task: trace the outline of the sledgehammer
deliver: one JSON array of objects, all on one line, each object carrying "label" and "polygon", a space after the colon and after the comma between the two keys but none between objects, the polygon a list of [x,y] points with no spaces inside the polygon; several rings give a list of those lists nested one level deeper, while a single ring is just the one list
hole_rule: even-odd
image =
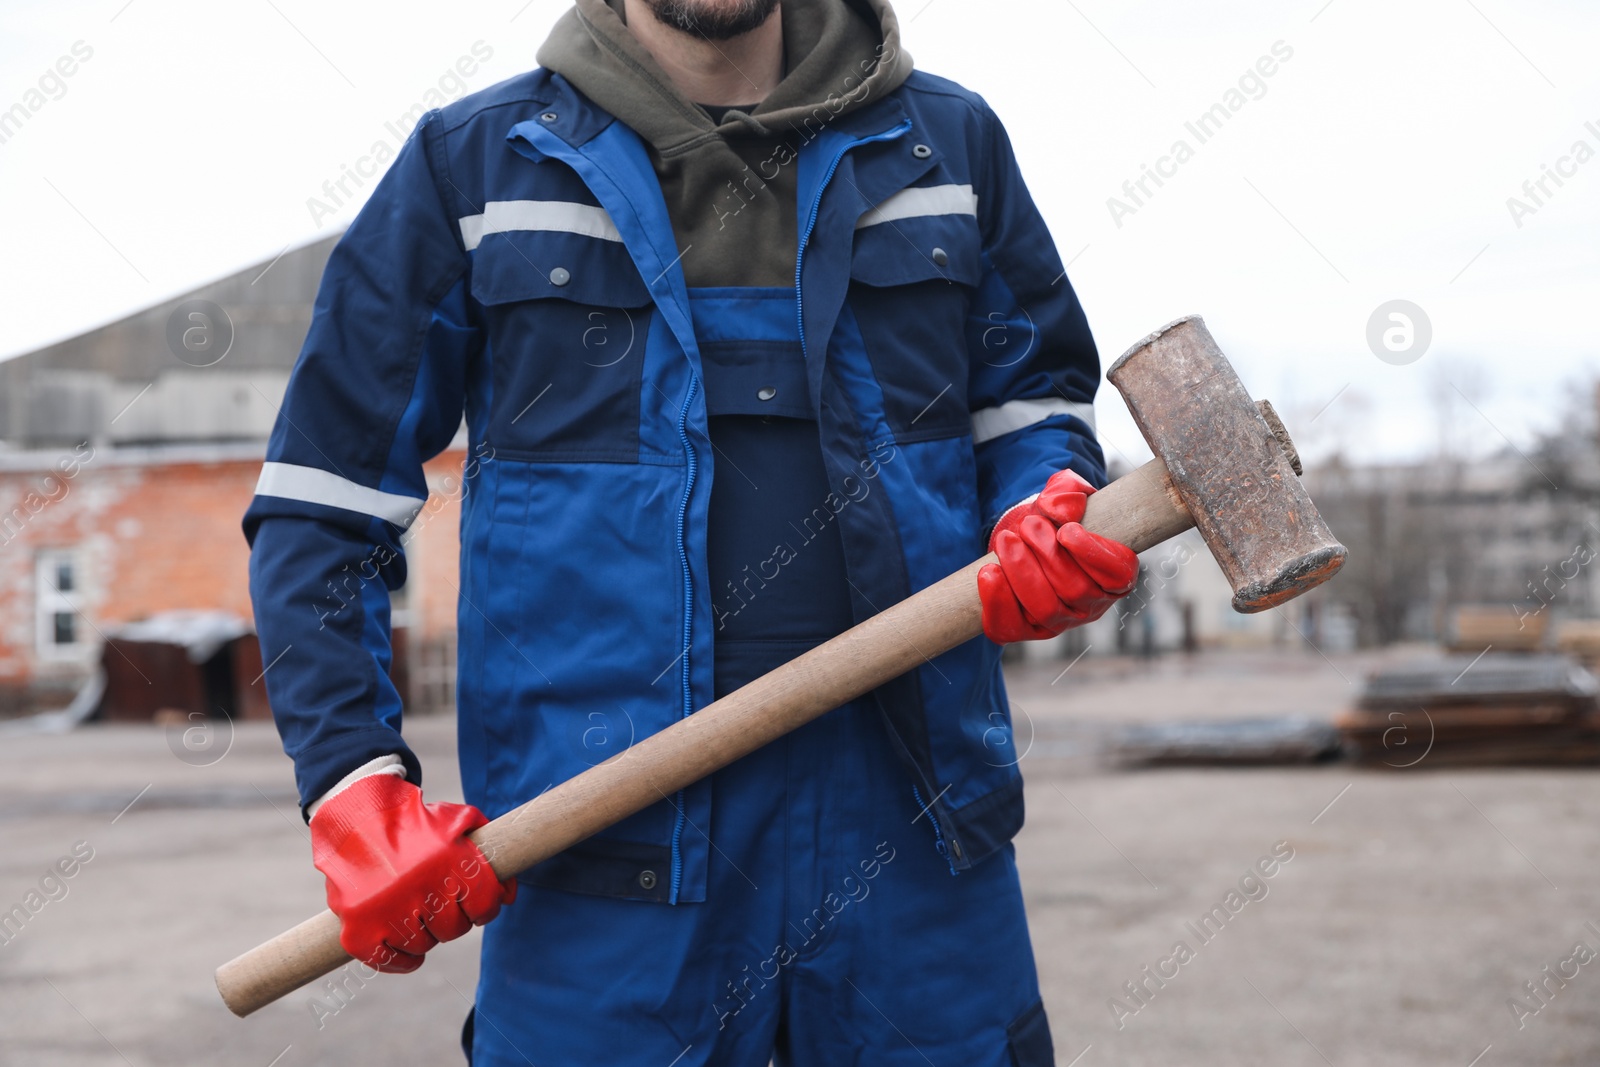
[{"label": "sledgehammer", "polygon": [[[1157,458],[1090,497],[1083,526],[1141,552],[1193,526],[1198,528],[1232,585],[1235,610],[1252,613],[1275,606],[1332,577],[1347,554],[1325,525],[1298,479],[1298,458],[1269,406],[1257,409],[1199,317],[1187,317],[1151,334],[1117,361],[1106,375],[1123,395]],[[501,878],[509,878],[982,632],[976,572],[997,558],[991,553],[809,652],[494,820],[471,835]],[[218,968],[216,982],[225,1004],[242,1017],[351,961],[339,944],[339,918],[327,910]]]}]

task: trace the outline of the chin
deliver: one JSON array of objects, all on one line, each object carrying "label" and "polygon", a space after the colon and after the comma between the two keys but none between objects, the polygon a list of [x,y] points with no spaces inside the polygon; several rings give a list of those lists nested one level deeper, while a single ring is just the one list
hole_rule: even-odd
[{"label": "chin", "polygon": [[680,31],[711,40],[725,40],[745,34],[763,25],[778,7],[779,0],[646,0],[646,4],[657,20]]}]

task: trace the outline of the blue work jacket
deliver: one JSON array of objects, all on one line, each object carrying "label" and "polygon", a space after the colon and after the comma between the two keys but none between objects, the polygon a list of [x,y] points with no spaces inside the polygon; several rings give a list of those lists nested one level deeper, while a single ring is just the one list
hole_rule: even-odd
[{"label": "blue work jacket", "polygon": [[[465,430],[458,623],[459,752],[466,799],[494,817],[711,702],[715,622],[706,566],[706,515],[718,459],[710,445],[697,334],[671,223],[643,140],[556,75],[539,69],[426,115],[331,256],[244,528],[252,543],[251,580],[269,695],[306,804],[372,757],[400,753],[414,782],[422,773],[400,734],[401,701],[389,678],[389,592],[405,582],[404,532],[429,515],[423,465]],[[999,122],[980,96],[919,71],[891,94],[805,127],[763,167],[798,167],[798,235],[793,312],[830,492],[813,514],[839,527],[855,619],[867,618],[972,561],[997,517],[1064,467],[1102,485],[1105,465],[1091,426],[1099,360],[1081,308]],[[874,693],[938,848],[957,872],[1000,849],[1023,823],[1023,793],[996,645],[980,637],[927,662]],[[704,782],[639,813],[530,874],[531,880],[582,891],[676,902],[704,899],[708,837],[712,797]],[[633,875],[643,867],[672,873],[648,888]]]}]

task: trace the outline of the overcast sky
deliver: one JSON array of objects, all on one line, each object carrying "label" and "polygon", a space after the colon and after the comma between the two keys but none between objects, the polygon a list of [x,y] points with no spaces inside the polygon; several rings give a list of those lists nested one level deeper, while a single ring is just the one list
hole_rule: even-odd
[{"label": "overcast sky", "polygon": [[[1575,384],[1600,371],[1600,64],[1600,5],[1550,0],[1310,0],[1114,3],[1109,0],[910,0],[898,8],[916,65],[983,93],[1008,126],[1031,188],[1051,228],[1108,363],[1142,335],[1181,314],[1201,312],[1255,395],[1273,398],[1312,456],[1337,446],[1367,460],[1419,456],[1435,446],[1446,405],[1457,441],[1482,449],[1526,441],[1576,398]],[[358,204],[315,218],[307,202],[377,142],[395,139],[386,125],[420,101],[475,46],[493,53],[466,85],[473,91],[526,70],[565,1],[328,3],[308,0],[6,0],[0,19],[0,111],[21,103],[28,118],[1,143],[0,358],[79,332],[334,231]],[[1378,306],[1397,299],[1415,303],[1431,323],[1432,342],[1421,358],[1396,366],[1369,348],[1368,323]],[[1097,402],[1108,454],[1148,455],[1112,389]],[[1203,142],[1185,126],[1216,104],[1233,105],[1225,125]],[[1134,188],[1147,166],[1168,173]]]}]

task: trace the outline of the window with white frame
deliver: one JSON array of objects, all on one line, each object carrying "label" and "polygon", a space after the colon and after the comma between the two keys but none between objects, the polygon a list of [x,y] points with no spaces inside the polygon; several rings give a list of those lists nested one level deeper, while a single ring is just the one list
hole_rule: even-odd
[{"label": "window with white frame", "polygon": [[408,579],[406,584],[397,589],[389,591],[390,611],[390,624],[392,629],[404,627],[409,628],[412,624],[412,615],[410,590],[413,583]]},{"label": "window with white frame", "polygon": [[91,631],[82,614],[84,602],[83,577],[80,554],[74,549],[52,549],[39,552],[36,558],[36,629],[38,653],[41,659],[58,661],[80,659],[91,653]]}]

